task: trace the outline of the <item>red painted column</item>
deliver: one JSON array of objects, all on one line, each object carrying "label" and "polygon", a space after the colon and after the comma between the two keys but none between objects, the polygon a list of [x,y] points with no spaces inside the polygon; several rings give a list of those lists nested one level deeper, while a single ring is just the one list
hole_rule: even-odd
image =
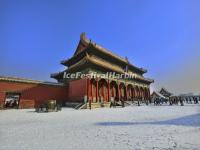
[{"label": "red painted column", "polygon": [[90,80],[91,90],[91,100],[93,103],[93,84]]},{"label": "red painted column", "polygon": [[148,87],[148,99],[150,99],[150,89]]},{"label": "red painted column", "polygon": [[140,89],[138,89],[137,96],[138,94],[138,98],[140,98]]},{"label": "red painted column", "polygon": [[139,98],[141,98],[141,91],[140,88],[138,94]]},{"label": "red painted column", "polygon": [[87,80],[87,99],[89,102],[89,77]]},{"label": "red painted column", "polygon": [[133,98],[133,87],[131,87],[131,98]]},{"label": "red painted column", "polygon": [[85,79],[86,83],[86,88],[85,95],[88,96],[88,86],[87,88],[88,84],[88,79]]},{"label": "red painted column", "polygon": [[136,98],[136,88],[134,87],[133,91],[134,89],[134,98]]},{"label": "red painted column", "polygon": [[141,100],[143,97],[143,90],[141,90]]},{"label": "red painted column", "polygon": [[144,92],[142,88],[142,100],[144,97]]},{"label": "red painted column", "polygon": [[131,87],[131,98],[133,98],[133,87]]},{"label": "red painted column", "polygon": [[137,88],[135,88],[135,98],[137,98]]},{"label": "red painted column", "polygon": [[98,90],[99,92],[98,83],[98,78],[96,81],[96,102],[100,101],[98,99]]},{"label": "red painted column", "polygon": [[134,88],[133,90],[134,94],[134,98],[136,98],[136,89]]},{"label": "red painted column", "polygon": [[5,104],[6,97],[6,93],[2,92],[0,92],[0,108],[3,108]]},{"label": "red painted column", "polygon": [[110,100],[110,83],[108,79],[108,103]]},{"label": "red painted column", "polygon": [[141,98],[141,92],[139,88],[138,93],[138,97]]},{"label": "red painted column", "polygon": [[126,86],[126,100],[128,100],[129,95],[128,86]]},{"label": "red painted column", "polygon": [[140,97],[140,91],[138,87],[137,96],[139,99]]},{"label": "red painted column", "polygon": [[118,97],[120,101],[120,86],[118,81]]},{"label": "red painted column", "polygon": [[137,88],[136,89],[136,98],[140,97],[138,96],[138,92],[139,92]]},{"label": "red painted column", "polygon": [[137,95],[136,93],[138,99],[139,97],[139,89],[137,89],[136,91]]},{"label": "red painted column", "polygon": [[103,83],[102,88],[103,94],[102,92],[103,101],[105,101],[105,85]]}]

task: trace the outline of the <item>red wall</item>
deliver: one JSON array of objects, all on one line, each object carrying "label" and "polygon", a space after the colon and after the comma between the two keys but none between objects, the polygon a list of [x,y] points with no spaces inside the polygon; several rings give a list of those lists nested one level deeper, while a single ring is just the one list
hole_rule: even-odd
[{"label": "red wall", "polygon": [[0,108],[4,107],[3,106],[3,105],[5,98],[5,93],[4,92],[0,92]]},{"label": "red wall", "polygon": [[21,93],[19,108],[32,108],[46,102],[47,101],[53,99],[63,102],[67,100],[67,88],[66,86],[50,85],[26,83],[20,83],[4,81],[0,81],[0,107],[2,107],[4,103],[6,91],[7,92],[15,91]]},{"label": "red wall", "polygon": [[81,79],[77,80],[71,81],[68,83],[68,88],[67,86],[68,92],[67,91],[68,95],[68,101],[73,102],[83,102],[84,96],[87,95],[87,91],[86,93],[87,87],[87,80],[85,79]]}]

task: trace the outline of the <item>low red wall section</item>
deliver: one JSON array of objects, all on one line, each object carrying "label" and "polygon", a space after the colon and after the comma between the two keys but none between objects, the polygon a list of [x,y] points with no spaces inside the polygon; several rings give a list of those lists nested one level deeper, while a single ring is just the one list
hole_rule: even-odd
[{"label": "low red wall section", "polygon": [[83,102],[84,100],[84,96],[88,93],[86,92],[87,88],[87,79],[81,79],[77,80],[71,81],[68,83],[67,91],[68,95],[67,100],[71,102]]},{"label": "low red wall section", "polygon": [[0,108],[3,108],[3,106],[5,98],[5,93],[0,91]]},{"label": "low red wall section", "polygon": [[66,86],[52,85],[37,84],[31,83],[20,83],[5,81],[0,81],[0,107],[3,107],[5,99],[5,96],[7,92],[17,92],[21,94],[20,99],[19,108],[32,108],[34,107],[42,104],[49,100],[51,100],[53,99],[58,101],[62,103],[63,102],[67,101],[67,88]]}]

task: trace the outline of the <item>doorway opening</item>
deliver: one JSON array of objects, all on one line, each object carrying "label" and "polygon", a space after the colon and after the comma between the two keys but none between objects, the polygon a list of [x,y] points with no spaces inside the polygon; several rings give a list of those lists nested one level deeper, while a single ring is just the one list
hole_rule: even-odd
[{"label": "doorway opening", "polygon": [[4,104],[5,108],[13,108],[17,109],[19,106],[20,97],[20,93],[6,93],[5,106]]}]

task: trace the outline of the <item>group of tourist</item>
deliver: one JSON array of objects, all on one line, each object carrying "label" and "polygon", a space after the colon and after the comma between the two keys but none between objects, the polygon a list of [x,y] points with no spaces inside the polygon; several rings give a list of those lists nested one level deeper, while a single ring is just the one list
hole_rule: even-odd
[{"label": "group of tourist", "polygon": [[18,101],[16,99],[12,99],[10,100],[6,100],[5,103],[5,108],[17,108],[18,106]]},{"label": "group of tourist", "polygon": [[[169,99],[157,98],[156,98],[152,100],[146,100],[136,99],[132,101],[138,106],[140,106],[142,102],[143,103],[147,105],[151,104],[152,103],[157,106],[165,104],[167,104],[171,106],[174,105],[179,105],[184,106],[184,103],[191,104],[199,104],[200,102],[200,96],[188,97],[181,97],[175,96],[177,97],[170,97]],[[110,106],[110,107],[114,107],[118,105],[119,104],[116,101],[112,100]],[[122,107],[124,107],[126,102],[122,99],[119,101],[118,102],[120,102]]]},{"label": "group of tourist", "polygon": [[171,96],[173,97],[169,97],[169,99],[155,98],[154,101],[154,105],[162,105],[164,102],[165,104],[169,103],[169,105],[176,105],[181,104],[179,105],[184,106],[184,103],[190,104],[195,103],[193,104],[198,104],[200,101],[200,96],[193,96],[187,97],[175,96]]}]

